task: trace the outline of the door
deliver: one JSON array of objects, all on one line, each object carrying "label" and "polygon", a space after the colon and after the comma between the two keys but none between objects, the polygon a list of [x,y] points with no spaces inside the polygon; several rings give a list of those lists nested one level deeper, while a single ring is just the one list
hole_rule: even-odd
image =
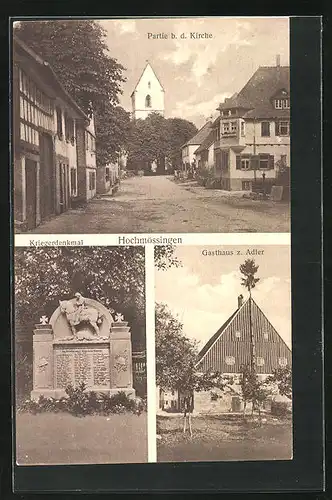
[{"label": "door", "polygon": [[55,178],[54,171],[53,148],[53,144],[51,136],[48,134],[40,134],[40,177],[41,189],[40,193],[41,207],[41,216],[42,220],[54,214],[55,196]]},{"label": "door", "polygon": [[60,198],[59,202],[60,206],[60,213],[63,213],[66,209],[66,187],[65,164],[61,163],[60,164],[59,166],[60,170],[59,174],[60,188]]},{"label": "door", "polygon": [[26,184],[26,215],[27,225],[28,229],[32,229],[36,227],[37,223],[36,221],[37,203],[37,162],[30,159],[26,158],[25,162]]}]

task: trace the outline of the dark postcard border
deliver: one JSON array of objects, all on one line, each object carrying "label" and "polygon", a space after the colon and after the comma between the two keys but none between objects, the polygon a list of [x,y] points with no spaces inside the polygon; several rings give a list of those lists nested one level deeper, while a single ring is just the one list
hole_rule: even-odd
[{"label": "dark postcard border", "polygon": [[291,21],[291,89],[292,106],[291,110],[292,148],[292,244],[293,336],[294,426],[294,457],[293,461],[196,463],[166,464],[64,466],[23,466],[14,468],[15,493],[66,491],[98,493],[114,491],[230,491],[234,492],[319,491],[323,490],[323,438],[322,335],[321,218],[321,105],[320,101],[321,85],[321,17],[293,17]]}]

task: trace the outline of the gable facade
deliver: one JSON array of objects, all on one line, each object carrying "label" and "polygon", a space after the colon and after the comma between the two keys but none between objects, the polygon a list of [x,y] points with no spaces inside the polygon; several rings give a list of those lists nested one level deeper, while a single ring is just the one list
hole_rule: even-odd
[{"label": "gable facade", "polygon": [[164,98],[165,92],[163,87],[152,67],[149,62],[147,63],[131,96],[132,104],[132,117],[135,119],[145,119],[150,113],[155,112],[164,116],[165,110],[165,105]]}]

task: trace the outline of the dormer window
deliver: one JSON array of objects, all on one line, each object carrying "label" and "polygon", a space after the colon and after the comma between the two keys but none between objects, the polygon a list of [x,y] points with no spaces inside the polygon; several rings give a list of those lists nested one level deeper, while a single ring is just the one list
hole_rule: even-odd
[{"label": "dormer window", "polygon": [[289,98],[282,98],[284,99],[279,98],[277,99],[275,99],[274,104],[276,109],[289,109],[290,107],[290,102]]},{"label": "dormer window", "polygon": [[147,95],[145,101],[145,107],[147,108],[151,108],[151,96],[149,95]]}]

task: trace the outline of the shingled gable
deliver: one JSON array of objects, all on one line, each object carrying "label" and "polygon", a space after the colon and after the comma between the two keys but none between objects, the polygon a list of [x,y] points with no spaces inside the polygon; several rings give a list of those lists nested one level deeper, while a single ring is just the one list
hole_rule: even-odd
[{"label": "shingled gable", "polygon": [[[248,298],[230,317],[213,336],[212,336],[199,353],[196,366],[204,371],[212,370],[227,373],[240,373],[243,365],[250,363],[250,355],[251,349],[250,332],[249,305],[251,300],[251,312],[255,343],[256,347],[256,365],[257,373],[268,374],[280,366],[279,361],[287,359],[287,366],[291,366],[292,362],[291,351],[256,303],[252,298]],[[227,358],[232,358],[233,364],[226,363]],[[265,360],[262,366],[259,362],[261,359]]]},{"label": "shingled gable", "polygon": [[289,96],[290,88],[290,71],[289,66],[275,66],[271,67],[259,67],[239,93],[235,94],[221,103],[217,109],[221,111],[229,109],[239,108],[243,110],[243,116],[246,118],[279,118],[289,116],[290,112],[289,109],[275,109],[273,102],[273,98],[282,90],[286,91]]},{"label": "shingled gable", "polygon": [[165,92],[164,88],[161,82],[152,66],[149,61],[147,61],[145,66],[140,75],[138,79],[134,89],[132,93],[131,92],[131,97],[132,97],[136,90],[136,89],[140,82],[145,71],[149,65],[152,71],[159,83],[163,92]]},{"label": "shingled gable", "polygon": [[182,148],[186,146],[192,145],[196,145],[198,146],[202,144],[202,143],[206,138],[209,134],[211,129],[212,123],[211,121],[207,121],[195,135],[184,144],[183,144]]}]

